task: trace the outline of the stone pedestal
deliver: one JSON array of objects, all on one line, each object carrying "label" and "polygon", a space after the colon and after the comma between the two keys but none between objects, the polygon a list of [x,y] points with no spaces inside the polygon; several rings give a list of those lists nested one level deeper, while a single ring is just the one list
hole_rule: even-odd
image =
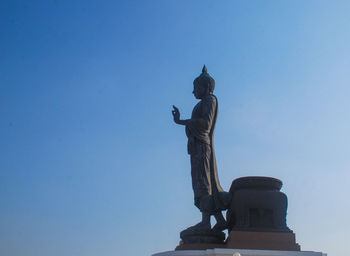
[{"label": "stone pedestal", "polygon": [[299,251],[288,251],[266,250],[258,250],[236,249],[208,249],[206,250],[196,250],[170,251],[153,254],[153,256],[326,256],[328,255],[321,252]]},{"label": "stone pedestal", "polygon": [[217,243],[199,243],[201,242],[193,243],[182,243],[177,246],[175,250],[201,250],[225,248],[230,249],[240,248],[241,249],[268,250],[293,251],[300,251],[300,245],[296,243],[295,234],[291,232],[263,232],[241,231],[230,231],[226,242],[221,244]]},{"label": "stone pedestal", "polygon": [[206,243],[196,243],[186,244],[182,243],[175,248],[176,251],[181,250],[203,250],[219,248],[226,248],[226,244],[222,244]]},{"label": "stone pedestal", "polygon": [[300,251],[300,246],[296,242],[295,235],[292,230],[288,228],[286,221],[287,209],[288,203],[286,195],[280,191],[282,184],[280,180],[268,177],[243,177],[233,181],[230,189],[231,201],[230,206],[227,212],[228,232],[227,240],[223,232],[215,233],[212,231],[205,232],[188,229],[180,233],[181,240],[175,251],[158,253],[152,256],[249,256],[327,256],[320,252],[312,252]]},{"label": "stone pedestal", "polygon": [[[185,244],[224,244],[225,238],[225,233],[220,231],[216,232],[215,232],[211,230],[197,230],[190,228],[188,228],[180,233],[180,237],[184,245]],[[217,247],[212,247],[215,248],[221,248],[221,246]],[[208,249],[210,248],[205,248]]]},{"label": "stone pedestal", "polygon": [[232,199],[230,206],[227,212],[227,219],[229,231],[233,230],[248,231],[263,231],[286,232],[290,232],[290,230],[287,226],[286,222],[287,208],[288,203],[286,195],[280,191],[282,185],[282,181],[269,177],[256,177],[245,177],[239,178],[233,181],[230,190],[230,192]]},{"label": "stone pedestal", "polygon": [[256,249],[261,250],[272,250],[295,251],[300,251],[300,245],[296,243],[295,234],[291,232],[261,232],[239,231],[231,231],[226,242],[226,248]]}]

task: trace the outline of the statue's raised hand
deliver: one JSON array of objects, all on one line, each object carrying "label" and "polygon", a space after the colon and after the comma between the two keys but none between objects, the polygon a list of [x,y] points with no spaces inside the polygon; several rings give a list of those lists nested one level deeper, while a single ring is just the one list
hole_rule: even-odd
[{"label": "statue's raised hand", "polygon": [[175,106],[173,104],[172,116],[173,114],[174,122],[178,124],[180,120],[180,114],[179,109]]}]

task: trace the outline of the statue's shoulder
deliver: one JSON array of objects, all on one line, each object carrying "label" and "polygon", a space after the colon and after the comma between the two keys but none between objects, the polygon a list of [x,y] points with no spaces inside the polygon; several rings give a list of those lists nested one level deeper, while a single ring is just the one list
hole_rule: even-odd
[{"label": "statue's shoulder", "polygon": [[210,94],[208,95],[202,99],[202,101],[207,103],[214,104],[217,102],[216,96],[212,94]]}]

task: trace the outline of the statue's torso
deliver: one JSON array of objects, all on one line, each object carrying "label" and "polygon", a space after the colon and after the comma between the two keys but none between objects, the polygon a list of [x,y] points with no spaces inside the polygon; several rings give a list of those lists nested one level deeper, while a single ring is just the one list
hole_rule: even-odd
[{"label": "statue's torso", "polygon": [[216,112],[217,104],[215,96],[211,95],[208,95],[195,105],[193,109],[191,118],[190,122],[186,127],[186,133],[188,137],[188,153],[193,154],[197,153],[199,145],[197,145],[203,143],[211,146],[211,140],[210,136],[214,135],[211,132],[214,127],[216,120]]}]

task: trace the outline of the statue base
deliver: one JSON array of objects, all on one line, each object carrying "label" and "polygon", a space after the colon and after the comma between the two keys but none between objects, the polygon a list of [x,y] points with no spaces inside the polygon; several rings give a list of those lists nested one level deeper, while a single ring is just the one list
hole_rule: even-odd
[{"label": "statue base", "polygon": [[225,245],[226,248],[256,249],[261,250],[271,250],[294,251],[300,251],[300,245],[296,243],[295,234],[291,232],[265,232],[261,231],[257,232],[249,231],[237,231],[233,230],[229,232],[229,235]]},{"label": "statue base", "polygon": [[177,246],[175,250],[200,250],[214,248],[220,248],[225,247],[224,243],[225,239],[225,233],[220,231],[216,232],[210,229],[207,230],[199,229],[188,228],[180,233],[180,238],[182,239],[180,242],[179,246]]},{"label": "statue base", "polygon": [[231,248],[233,249],[238,248],[243,249],[266,250],[295,251],[300,251],[300,245],[296,243],[295,234],[291,232],[279,232],[247,231],[239,231],[231,230],[226,242],[222,242],[225,236],[223,232],[214,234],[209,232],[207,233],[190,233],[185,235],[181,234],[182,239],[179,244],[174,250],[204,250],[218,248]]},{"label": "statue base", "polygon": [[258,250],[236,249],[227,249],[215,248],[217,249],[197,250],[192,250],[170,251],[153,254],[152,256],[327,256],[327,254],[321,252],[301,251],[288,251],[266,250]]}]

